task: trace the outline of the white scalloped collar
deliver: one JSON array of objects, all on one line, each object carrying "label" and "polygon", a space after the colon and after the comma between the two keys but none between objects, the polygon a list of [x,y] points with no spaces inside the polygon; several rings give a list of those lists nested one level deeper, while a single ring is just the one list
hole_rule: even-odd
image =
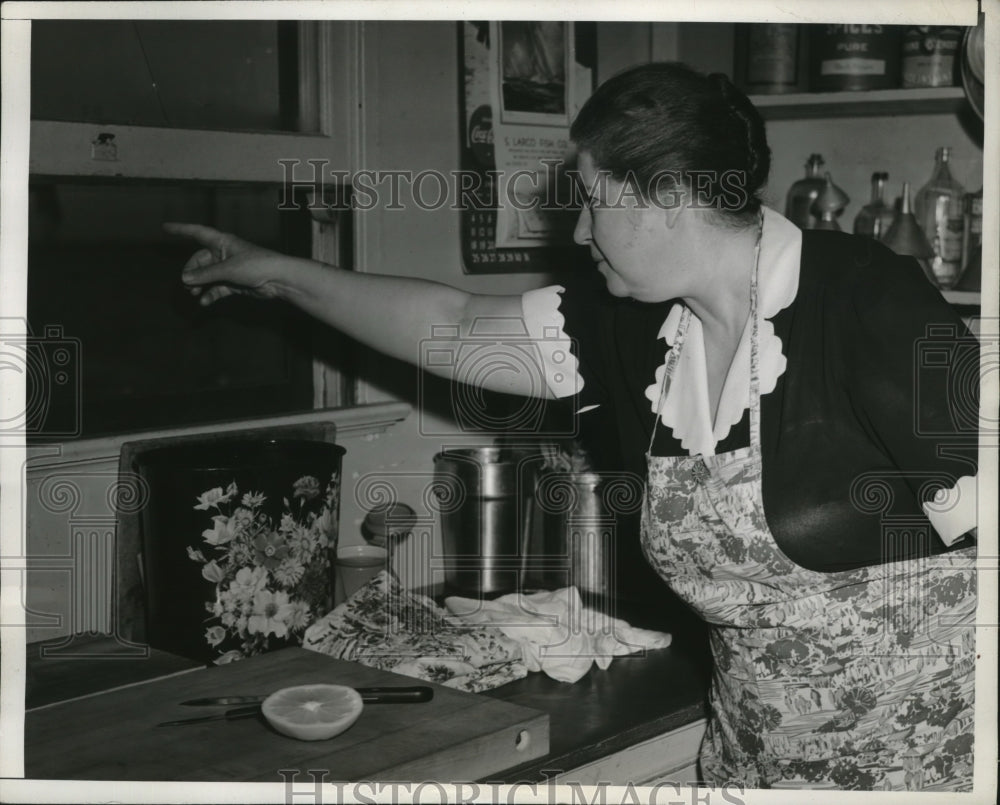
[{"label": "white scalloped collar", "polygon": [[[740,420],[749,406],[751,325],[748,321],[723,388],[714,429],[710,420],[707,383],[707,370],[701,321],[692,313],[689,328],[674,371],[674,376],[661,410],[661,422],[691,455],[714,455],[716,446]],[[758,274],[759,366],[761,395],[770,393],[785,370],[787,361],[782,351],[782,343],[769,319],[792,303],[797,293],[801,255],[802,231],[774,210],[765,207]],[[658,335],[672,346],[675,341],[684,305],[679,303],[672,307]],[[666,362],[656,370],[654,381],[644,392],[655,414]]]}]

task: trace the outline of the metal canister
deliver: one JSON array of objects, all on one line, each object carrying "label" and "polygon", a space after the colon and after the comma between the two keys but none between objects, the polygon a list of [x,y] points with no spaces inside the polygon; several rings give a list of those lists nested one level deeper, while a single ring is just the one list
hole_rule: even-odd
[{"label": "metal canister", "polygon": [[615,528],[614,513],[608,510],[604,500],[602,476],[594,472],[571,473],[547,472],[540,476],[536,496],[544,525],[545,555],[550,561],[545,578],[551,588],[574,586],[581,592],[613,597],[614,575],[614,540]]},{"label": "metal canister", "polygon": [[620,566],[619,561],[623,556],[617,535],[621,517],[637,514],[643,500],[644,484],[642,478],[625,473],[569,472],[546,470],[539,473],[535,499],[543,530],[543,549],[532,557],[537,568],[542,569],[543,584],[551,589],[574,586],[587,603],[607,602],[617,599],[622,592],[623,572],[630,581],[634,576],[626,563]]},{"label": "metal canister", "polygon": [[817,91],[871,90],[895,88],[899,86],[899,61],[901,27],[876,24],[824,24],[812,26],[810,34],[810,90]]},{"label": "metal canister", "polygon": [[446,581],[451,589],[474,594],[493,595],[515,591],[520,588],[531,527],[531,501],[538,455],[492,447],[450,448],[435,456],[434,501],[428,501],[439,509]]},{"label": "metal canister", "polygon": [[736,25],[734,83],[747,94],[777,94],[807,91],[808,86],[807,65],[805,59],[805,38],[802,34],[802,26],[795,24],[745,23]]},{"label": "metal canister", "polygon": [[906,29],[902,42],[902,87],[907,88],[936,87],[956,86],[959,82],[960,74],[959,55],[963,29],[959,27],[947,26],[914,26]]}]

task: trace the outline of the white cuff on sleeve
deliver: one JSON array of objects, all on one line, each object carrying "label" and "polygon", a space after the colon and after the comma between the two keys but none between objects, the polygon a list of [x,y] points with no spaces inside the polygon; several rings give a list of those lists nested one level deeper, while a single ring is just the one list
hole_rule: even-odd
[{"label": "white cuff on sleeve", "polygon": [[571,341],[563,329],[565,321],[559,309],[560,300],[559,296],[565,289],[561,286],[551,286],[526,292],[522,296],[522,313],[529,336],[538,349],[547,387],[555,398],[571,397],[583,389],[583,380],[578,371],[578,363],[570,348]]},{"label": "white cuff on sleeve", "polygon": [[932,525],[944,543],[950,546],[966,533],[977,526],[977,484],[978,476],[962,476],[951,489],[940,489],[933,501],[925,502],[922,507]]}]

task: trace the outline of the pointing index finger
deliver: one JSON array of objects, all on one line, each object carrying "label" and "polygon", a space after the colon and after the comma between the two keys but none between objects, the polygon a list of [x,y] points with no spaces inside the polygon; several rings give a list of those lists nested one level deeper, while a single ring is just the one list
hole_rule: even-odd
[{"label": "pointing index finger", "polygon": [[211,227],[192,223],[167,222],[162,225],[165,231],[171,234],[192,238],[202,245],[211,248],[222,248],[224,237],[223,233]]}]

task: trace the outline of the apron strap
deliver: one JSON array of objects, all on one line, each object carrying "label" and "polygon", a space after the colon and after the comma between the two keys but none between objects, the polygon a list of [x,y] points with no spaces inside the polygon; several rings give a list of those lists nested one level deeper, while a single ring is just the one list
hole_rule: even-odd
[{"label": "apron strap", "polygon": [[[750,444],[757,447],[760,443],[760,412],[758,299],[759,259],[764,220],[762,211],[759,218],[751,280],[750,307],[751,331],[751,367],[749,408],[750,414]],[[674,343],[667,354],[657,402],[656,413],[647,451],[651,456],[662,411],[663,402],[670,386],[680,353],[688,332],[692,311],[685,305],[682,313]]]},{"label": "apron strap", "polygon": [[657,402],[656,414],[648,447],[647,453],[652,454],[657,428],[661,418],[663,403],[679,359],[680,352],[686,338],[690,323],[692,312],[686,305],[682,312],[674,342],[667,354]]},{"label": "apron strap", "polygon": [[751,325],[751,351],[750,396],[749,405],[750,443],[751,447],[758,447],[760,443],[760,396],[759,369],[759,311],[758,307],[759,285],[759,264],[760,250],[763,227],[763,214],[761,213],[758,230],[751,284],[751,305],[750,309]]}]

